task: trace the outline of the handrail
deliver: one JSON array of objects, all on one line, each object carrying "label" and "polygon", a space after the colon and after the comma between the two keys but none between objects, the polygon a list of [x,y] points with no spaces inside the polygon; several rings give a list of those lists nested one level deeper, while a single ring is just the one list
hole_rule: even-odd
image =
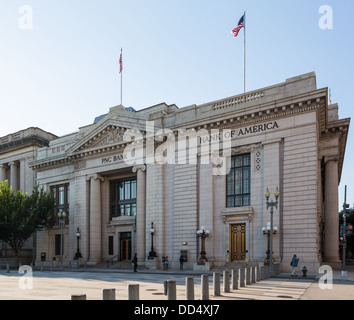
[{"label": "handrail", "polygon": [[[116,255],[112,257],[107,260],[106,259],[107,266],[108,268],[110,263],[112,266],[114,262],[117,262],[119,261],[119,255]],[[115,257],[117,259],[114,261]]]}]

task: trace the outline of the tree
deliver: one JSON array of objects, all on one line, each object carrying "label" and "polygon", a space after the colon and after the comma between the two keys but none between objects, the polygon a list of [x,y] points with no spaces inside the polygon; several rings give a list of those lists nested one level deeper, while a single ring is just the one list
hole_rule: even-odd
[{"label": "tree", "polygon": [[44,191],[44,189],[37,186],[34,188],[31,195],[23,194],[20,190],[16,193],[14,193],[7,180],[0,183],[0,239],[6,242],[13,249],[16,259],[16,265],[18,265],[19,254],[21,249],[27,240],[36,232],[47,228],[53,226],[54,222],[54,198],[52,194]]}]

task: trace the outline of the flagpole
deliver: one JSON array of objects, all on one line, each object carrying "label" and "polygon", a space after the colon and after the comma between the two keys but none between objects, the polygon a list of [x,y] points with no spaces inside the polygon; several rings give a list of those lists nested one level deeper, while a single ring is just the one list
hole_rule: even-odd
[{"label": "flagpole", "polygon": [[244,29],[243,27],[244,31],[244,94],[246,91],[246,10],[244,13]]},{"label": "flagpole", "polygon": [[[123,63],[121,60],[121,67],[120,65],[121,71],[121,96],[120,103],[122,106],[122,72],[123,74],[122,63]],[[121,49],[121,57],[120,55],[122,61],[123,58],[122,57],[122,47]]]}]

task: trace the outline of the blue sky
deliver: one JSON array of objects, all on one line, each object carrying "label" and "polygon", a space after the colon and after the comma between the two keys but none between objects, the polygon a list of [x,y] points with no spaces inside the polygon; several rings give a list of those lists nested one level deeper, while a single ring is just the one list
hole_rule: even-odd
[{"label": "blue sky", "polygon": [[[282,82],[287,78],[312,71],[316,71],[318,88],[327,87],[331,88],[333,102],[338,102],[340,118],[352,117],[352,102],[354,66],[354,28],[350,25],[354,11],[354,1],[288,1],[272,0],[268,1],[194,0],[70,0],[0,0],[0,109],[6,120],[0,125],[0,137],[34,125],[58,135],[64,135],[92,122],[96,116],[107,112],[109,108],[120,103],[120,77],[118,73],[118,61],[121,47],[123,47],[123,103],[126,107],[131,106],[138,110],[163,102],[181,107],[208,102],[241,93],[243,89],[243,32],[235,39],[230,32],[236,25],[243,12],[247,10],[247,73],[246,90],[249,91]],[[348,185],[348,202],[354,204],[354,171],[349,164],[354,155],[352,128],[347,147],[342,180],[339,191],[339,204],[343,203],[344,184]],[[318,9],[323,5],[330,5],[333,10],[333,30],[321,29],[318,23],[321,16]],[[33,15],[33,28],[28,30],[20,29],[19,22],[23,15],[18,10],[23,5],[31,6]]]}]

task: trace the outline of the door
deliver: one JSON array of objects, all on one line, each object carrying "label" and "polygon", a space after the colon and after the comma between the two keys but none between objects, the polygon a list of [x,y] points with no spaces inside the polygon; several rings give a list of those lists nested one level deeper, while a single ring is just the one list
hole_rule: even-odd
[{"label": "door", "polygon": [[230,245],[231,251],[230,260],[233,261],[244,261],[246,257],[246,224],[236,224],[234,225],[230,225]]},{"label": "door", "polygon": [[131,232],[124,232],[120,233],[120,260],[123,261],[128,261],[132,259],[131,254]]}]

